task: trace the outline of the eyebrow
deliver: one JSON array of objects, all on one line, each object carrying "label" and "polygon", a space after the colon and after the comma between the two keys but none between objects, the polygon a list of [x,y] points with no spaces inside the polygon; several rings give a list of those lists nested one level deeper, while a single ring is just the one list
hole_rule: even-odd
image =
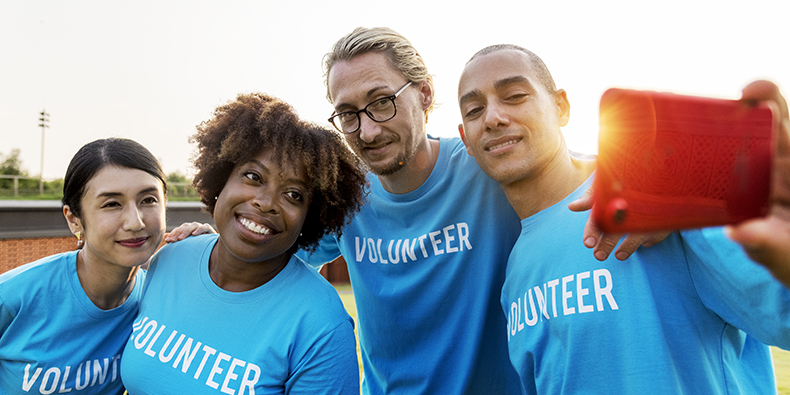
[{"label": "eyebrow", "polygon": [[[385,85],[379,85],[381,86],[376,86],[370,89],[366,92],[366,97],[368,98],[374,95],[377,91],[390,88],[389,86]],[[338,109],[336,108],[351,107],[355,107],[347,103],[341,103],[334,108]],[[344,112],[342,111],[337,111],[336,109],[336,112]]]},{"label": "eyebrow", "polygon": [[[264,171],[268,175],[272,174],[269,168],[259,161],[255,159],[250,159],[247,163],[254,163],[258,167]],[[296,178],[288,178],[283,180],[287,182],[297,184],[309,191],[308,184]],[[282,175],[282,168],[280,172]]]},{"label": "eyebrow", "polygon": [[[499,89],[512,84],[521,83],[531,84],[527,78],[523,76],[513,76],[497,80],[494,84],[494,89]],[[461,96],[459,100],[459,106],[463,106],[465,102],[470,100],[477,96],[481,95],[482,93],[479,89],[475,89]]]},{"label": "eyebrow", "polygon": [[[119,192],[107,191],[109,192],[103,192],[98,194],[96,198],[108,198],[119,197],[123,196],[123,193]],[[137,194],[140,195],[140,194],[153,193],[158,192],[158,188],[154,187],[149,187],[138,192]]]}]

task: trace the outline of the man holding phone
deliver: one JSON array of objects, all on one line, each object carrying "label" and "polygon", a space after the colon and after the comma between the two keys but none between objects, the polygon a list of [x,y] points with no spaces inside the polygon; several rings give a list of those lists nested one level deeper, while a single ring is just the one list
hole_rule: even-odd
[{"label": "man holding phone", "polygon": [[787,103],[780,93],[777,86],[767,81],[757,81],[744,88],[743,93],[744,99],[753,100],[763,100],[773,102],[773,109],[777,119],[777,127],[776,150],[773,162],[773,172],[771,204],[769,215],[764,218],[756,219],[728,228],[728,233],[731,238],[742,245],[749,256],[754,260],[764,265],[781,281],[790,288],[790,123]]},{"label": "man holding phone", "polygon": [[583,196],[592,181],[595,163],[570,157],[560,130],[568,121],[571,110],[565,90],[557,89],[547,68],[536,55],[518,46],[502,45],[482,49],[467,63],[459,84],[459,103],[464,126],[459,127],[467,152],[473,156],[484,172],[498,182],[521,220],[522,231],[509,259],[500,302],[507,318],[508,349],[511,361],[528,393],[768,393],[776,391],[769,349],[764,343],[790,348],[790,292],[774,280],[764,269],[750,262],[737,245],[726,239],[720,227],[674,232],[663,243],[648,249],[640,249],[624,262],[608,259],[600,263],[577,241],[590,214],[570,212],[567,204]]}]

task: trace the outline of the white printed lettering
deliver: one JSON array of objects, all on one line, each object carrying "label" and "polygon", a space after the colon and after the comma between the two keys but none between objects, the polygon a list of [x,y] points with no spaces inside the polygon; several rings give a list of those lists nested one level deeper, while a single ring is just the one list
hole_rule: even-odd
[{"label": "white printed lettering", "polygon": [[[148,341],[157,327],[157,323],[154,319],[145,324],[140,333],[137,336],[134,341],[134,345],[136,349],[141,349]],[[151,329],[147,336],[144,339],[143,336],[149,328]]]},{"label": "white printed lettering", "polygon": [[555,279],[548,282],[547,285],[552,291],[552,298],[551,296],[552,303],[553,317],[556,318],[557,316],[557,306],[556,299],[557,301],[556,294],[556,287],[559,283],[559,279]]},{"label": "white printed lettering", "polygon": [[[243,393],[244,389],[247,388],[248,390],[248,395],[255,395],[255,391],[254,386],[257,382],[260,376],[261,371],[259,367],[252,363],[248,363],[241,383],[239,391],[239,395]],[[254,374],[250,377],[250,373]]]},{"label": "white printed lettering", "polygon": [[154,357],[156,353],[152,348],[166,326],[162,325],[159,329],[154,337],[148,345],[144,353],[149,356]]},{"label": "white printed lettering", "polygon": [[[535,303],[532,296],[532,291],[531,289],[523,295],[525,300],[524,305],[524,313],[527,326],[535,326],[538,320],[538,315],[536,310]],[[530,317],[527,310],[527,298],[529,299],[529,303],[531,310],[531,320]]]},{"label": "white printed lettering", "polygon": [[410,260],[415,261],[416,261],[416,255],[414,249],[415,246],[417,242],[417,241],[416,237],[412,242],[410,247],[409,249],[409,244],[408,240],[405,240],[403,244],[403,262],[406,263],[407,261],[407,257],[412,259]]},{"label": "white printed lettering", "polygon": [[590,272],[583,272],[576,275],[577,291],[577,302],[579,314],[580,313],[592,312],[594,309],[592,305],[585,305],[583,299],[584,296],[589,294],[589,290],[583,287],[582,283],[582,279],[589,278],[590,276]]},{"label": "white printed lettering", "polygon": [[[83,364],[79,364],[77,370],[76,374],[76,378],[75,389],[78,391],[85,389],[89,385],[90,377],[90,361],[87,361]],[[83,368],[85,373],[84,376],[84,383],[81,383],[81,380]]]},{"label": "white printed lettering", "polygon": [[360,238],[356,236],[355,241],[356,261],[361,262],[364,257],[365,252],[367,243],[366,243],[364,238],[362,239],[361,248],[360,247]]},{"label": "white printed lettering", "polygon": [[[57,388],[58,382],[60,378],[60,370],[56,367],[52,367],[45,372],[40,387],[40,394],[50,394],[54,393]],[[52,380],[52,386],[48,389],[47,386],[51,376],[55,376]]]},{"label": "white printed lettering", "polygon": [[427,235],[421,235],[418,239],[419,241],[421,250],[423,254],[424,258],[428,258],[429,255],[428,254],[427,250],[426,250],[424,242],[427,237]]},{"label": "white printed lettering", "polygon": [[382,239],[378,239],[376,244],[377,254],[382,264],[388,264],[389,262],[385,260],[385,258],[381,251],[381,247]]},{"label": "white printed lettering", "polygon": [[32,387],[32,386],[42,371],[42,367],[36,368],[32,378],[29,378],[29,370],[32,364],[27,364],[25,368],[25,373],[23,379],[23,391],[28,392]]},{"label": "white printed lettering", "polygon": [[568,282],[573,281],[574,275],[569,275],[571,276],[566,276],[562,278],[562,296],[563,314],[566,315],[575,314],[575,308],[571,307],[569,308],[567,304],[568,299],[574,294],[571,292],[567,292],[567,286]]},{"label": "white printed lettering", "polygon": [[518,305],[516,302],[512,302],[510,312],[510,317],[509,321],[510,327],[510,333],[512,337],[516,334],[516,325],[515,321],[517,317],[518,313]]},{"label": "white printed lettering", "polygon": [[165,352],[168,346],[171,342],[177,333],[174,329],[162,348],[159,353],[159,360],[164,363],[169,362],[173,357],[176,351],[182,342],[186,335],[181,334],[175,345],[170,350],[169,354],[165,355]]},{"label": "white printed lettering", "polygon": [[471,250],[472,246],[469,240],[469,229],[468,224],[464,223],[458,223],[457,225],[459,240],[460,251],[463,251],[463,246],[466,244],[467,250]]},{"label": "white printed lettering", "polygon": [[66,383],[67,383],[70,372],[71,366],[66,366],[63,375],[63,379],[62,379],[60,388],[57,393],[66,393],[71,391],[72,389],[66,387]]},{"label": "white printed lettering", "polygon": [[93,361],[93,379],[91,384],[91,388],[97,384],[101,385],[105,382],[107,375],[109,372],[109,361],[108,357],[103,359],[104,365],[103,370],[102,368],[101,361],[97,359]]},{"label": "white printed lettering", "polygon": [[[539,286],[534,287],[536,300],[539,307],[540,311],[545,318],[548,319],[550,318],[548,314],[547,304],[547,300],[546,298],[548,294],[545,291],[545,289],[542,291]],[[545,283],[544,286],[545,287]]]},{"label": "white printed lettering", "polygon": [[451,244],[452,241],[455,240],[455,237],[450,235],[448,231],[455,229],[455,225],[451,225],[444,228],[443,229],[445,239],[447,247],[446,246],[446,250],[449,254],[450,253],[458,252],[459,248],[457,247],[453,247]]},{"label": "white printed lettering", "polygon": [[183,363],[181,369],[183,373],[186,373],[191,363],[202,343],[198,341],[195,347],[190,354],[190,349],[193,342],[193,338],[188,338],[188,339],[184,346],[179,353],[173,365],[173,368],[177,368],[178,363],[183,359]]},{"label": "white printed lettering", "polygon": [[378,261],[378,257],[376,254],[375,247],[375,243],[373,239],[368,239],[369,258],[372,263],[377,263]]},{"label": "white printed lettering", "polygon": [[226,393],[230,395],[234,395],[235,391],[228,387],[229,381],[237,379],[238,375],[234,373],[235,367],[243,367],[247,362],[234,358],[228,370],[220,392]]},{"label": "white printed lettering", "polygon": [[[618,310],[618,306],[611,292],[612,290],[612,280],[611,273],[606,269],[601,269],[593,271],[594,280],[594,289],[598,311],[603,311],[603,307],[602,296],[605,296],[612,310]],[[606,282],[606,287],[601,287],[601,278],[605,278]]]},{"label": "white printed lettering", "polygon": [[216,350],[206,345],[204,345],[203,349],[204,355],[203,359],[202,359],[194,376],[195,379],[198,379],[202,371],[209,356],[213,355],[216,351]]},{"label": "white printed lettering", "polygon": [[443,240],[435,238],[442,232],[440,231],[432,231],[434,232],[429,232],[429,235],[432,247],[433,247],[434,255],[440,255],[444,254],[444,251],[439,249],[438,246],[442,241]]},{"label": "white printed lettering", "polygon": [[400,261],[400,257],[398,253],[402,239],[398,239],[396,244],[395,247],[395,256],[393,257],[392,253],[392,249],[393,243],[396,241],[392,240],[391,240],[389,244],[387,254],[388,252],[388,257],[390,262],[394,264],[398,264]]},{"label": "white printed lettering", "polygon": [[230,361],[231,356],[222,352],[220,352],[215,360],[214,364],[210,371],[206,384],[215,389],[219,388],[219,384],[213,381],[214,374],[221,374],[224,370],[218,366],[223,361]]}]

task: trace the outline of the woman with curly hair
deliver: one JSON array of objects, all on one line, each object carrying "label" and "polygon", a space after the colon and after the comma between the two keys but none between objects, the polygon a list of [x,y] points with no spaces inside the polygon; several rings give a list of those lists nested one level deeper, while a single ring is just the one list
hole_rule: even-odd
[{"label": "woman with curly hair", "polygon": [[333,287],[314,270],[292,254],[298,249],[312,250],[324,235],[341,232],[343,227],[361,207],[367,184],[361,162],[354,156],[337,133],[300,120],[288,104],[264,94],[242,94],[234,101],[216,108],[213,117],[200,125],[192,139],[197,145],[195,185],[220,234],[192,237],[161,249],[150,264],[143,300],[122,360],[122,377],[129,394],[166,393],[289,394],[359,394],[359,380],[353,324]]}]

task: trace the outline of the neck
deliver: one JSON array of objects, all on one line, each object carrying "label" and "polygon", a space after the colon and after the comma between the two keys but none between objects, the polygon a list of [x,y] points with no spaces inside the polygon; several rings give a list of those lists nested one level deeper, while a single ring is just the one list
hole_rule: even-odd
[{"label": "neck", "polygon": [[219,241],[215,245],[209,258],[209,274],[213,282],[222,289],[232,292],[242,292],[251,290],[261,286],[269,281],[282,271],[290,260],[292,254],[286,253],[262,262],[250,262],[239,260],[225,248],[220,235]]},{"label": "neck", "polygon": [[578,159],[571,157],[563,141],[560,148],[552,159],[543,167],[537,170],[534,176],[526,177],[502,186],[507,198],[521,219],[529,217],[563,200],[587,180],[595,168],[595,161]]},{"label": "neck", "polygon": [[439,140],[429,139],[424,135],[423,140],[418,146],[414,155],[405,166],[394,173],[390,175],[378,177],[385,190],[391,193],[398,194],[404,194],[415,190],[421,186],[428,178],[433,170],[438,158],[440,144]]},{"label": "neck", "polygon": [[86,250],[82,248],[77,256],[77,272],[82,288],[94,305],[103,310],[110,310],[123,304],[126,300],[134,287],[135,278],[138,267],[127,267],[102,263],[90,258]]}]

